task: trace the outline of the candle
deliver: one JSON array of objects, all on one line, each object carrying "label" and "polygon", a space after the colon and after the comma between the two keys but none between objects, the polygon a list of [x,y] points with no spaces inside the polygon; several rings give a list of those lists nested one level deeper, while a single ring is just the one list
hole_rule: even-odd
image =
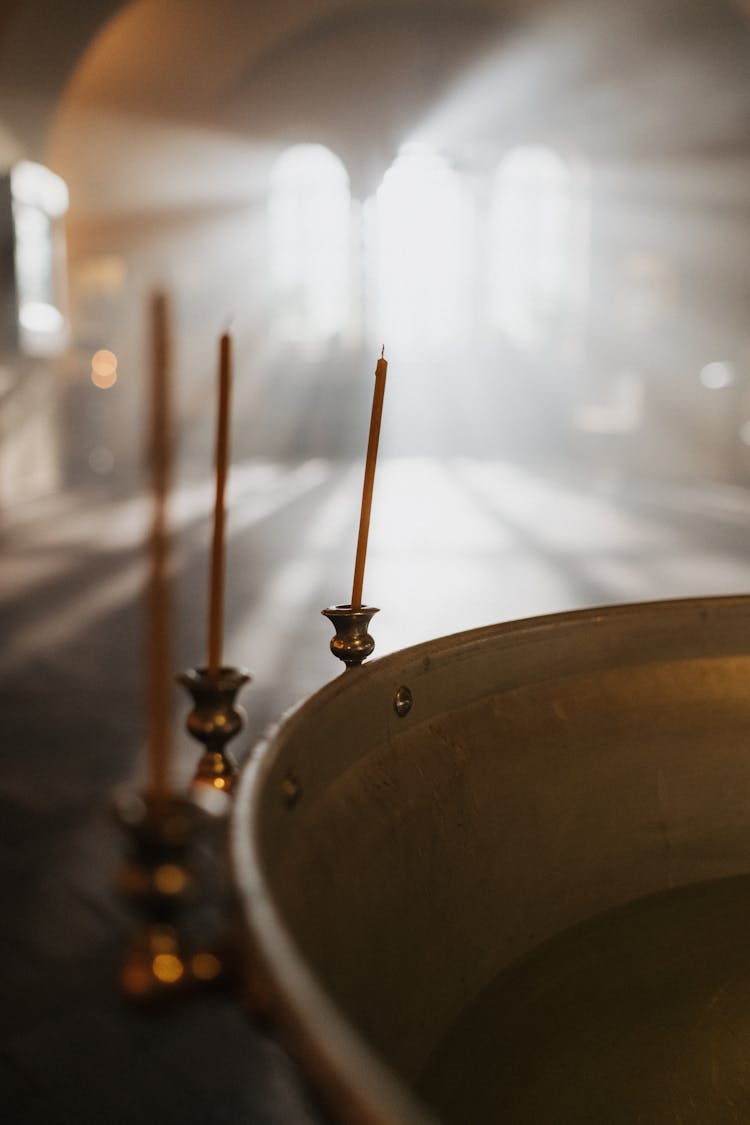
[{"label": "candle", "polygon": [[167,499],[170,473],[169,390],[169,367],[168,310],[166,294],[160,293],[153,297],[151,307],[151,337],[152,343],[150,456],[152,480],[153,514],[150,542],[150,573],[148,607],[148,754],[151,794],[162,799],[167,795],[168,768],[170,745],[170,707],[171,681],[170,630],[171,626],[167,569],[168,559]]},{"label": "candle", "polygon": [[213,676],[218,675],[222,665],[223,614],[225,537],[225,507],[224,498],[228,458],[229,412],[231,385],[231,337],[225,332],[220,340],[217,428],[216,433],[216,481],[209,598],[208,649],[208,673]]},{"label": "candle", "polygon": [[362,592],[369,528],[380,428],[388,362],[384,358],[384,347],[376,366],[374,391],[365,468],[362,500],[351,603],[352,608],[360,608],[362,604]]}]

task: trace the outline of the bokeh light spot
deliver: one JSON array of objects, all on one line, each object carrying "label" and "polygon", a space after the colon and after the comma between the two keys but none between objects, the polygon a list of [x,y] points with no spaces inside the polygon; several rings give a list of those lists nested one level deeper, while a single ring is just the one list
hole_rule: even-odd
[{"label": "bokeh light spot", "polygon": [[108,375],[116,372],[117,366],[117,357],[112,351],[105,349],[100,349],[94,355],[91,362],[92,370],[101,375]]},{"label": "bokeh light spot", "polygon": [[161,894],[174,895],[179,894],[185,889],[188,879],[185,869],[175,864],[162,864],[155,869],[154,876],[154,886]]},{"label": "bokeh light spot", "polygon": [[191,969],[195,978],[202,981],[208,981],[216,979],[220,974],[222,970],[222,964],[219,958],[215,954],[208,952],[202,952],[194,955],[191,961]]},{"label": "bokeh light spot", "polygon": [[178,957],[173,954],[158,954],[153,960],[152,966],[154,975],[161,982],[167,984],[175,983],[183,976],[184,968],[182,961]]},{"label": "bokeh light spot", "polygon": [[103,374],[98,372],[92,368],[91,375],[91,380],[94,386],[100,389],[109,389],[117,382],[117,371]]},{"label": "bokeh light spot", "polygon": [[108,389],[114,385],[117,380],[117,358],[114,352],[107,349],[100,349],[93,355],[91,363],[91,382],[100,389]]},{"label": "bokeh light spot", "polygon": [[734,382],[734,370],[731,364],[726,362],[716,361],[707,364],[702,368],[699,374],[699,378],[702,385],[708,389],[716,390],[725,388],[731,386]]}]

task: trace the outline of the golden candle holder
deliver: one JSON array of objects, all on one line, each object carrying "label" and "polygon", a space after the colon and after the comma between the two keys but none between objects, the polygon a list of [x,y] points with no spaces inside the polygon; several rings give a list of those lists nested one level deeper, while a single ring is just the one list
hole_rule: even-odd
[{"label": "golden candle holder", "polygon": [[231,961],[226,937],[226,877],[218,871],[221,854],[221,841],[228,802],[221,794],[205,790],[194,798],[175,794],[157,797],[129,792],[116,800],[116,815],[129,840],[129,852],[119,877],[119,889],[141,916],[125,954],[120,971],[120,985],[125,996],[132,1001],[150,1003],[180,996],[193,987],[225,981]]},{"label": "golden candle holder", "polygon": [[370,622],[375,613],[379,612],[378,608],[370,606],[335,605],[320,611],[333,623],[335,634],[330,643],[331,652],[349,668],[360,666],[374,651],[375,642],[368,630]]},{"label": "golden candle holder", "polygon": [[188,716],[186,725],[190,734],[205,747],[197,768],[193,783],[209,786],[229,794],[235,787],[239,767],[226,744],[242,730],[246,717],[244,710],[235,705],[236,694],[252,677],[242,668],[222,667],[215,674],[206,668],[190,669],[178,676],[178,680],[188,691],[193,698],[194,708]]}]

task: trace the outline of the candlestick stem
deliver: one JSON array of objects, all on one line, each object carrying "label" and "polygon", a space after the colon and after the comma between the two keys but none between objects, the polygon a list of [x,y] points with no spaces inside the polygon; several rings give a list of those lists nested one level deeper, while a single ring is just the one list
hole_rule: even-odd
[{"label": "candlestick stem", "polygon": [[225,503],[224,498],[228,463],[229,411],[231,387],[231,337],[225,332],[220,339],[219,390],[216,438],[216,474],[213,537],[212,542],[209,606],[208,674],[216,676],[221,668],[223,635],[223,615],[225,556]]},{"label": "candlestick stem", "polygon": [[382,354],[376,365],[375,381],[366,459],[359,529],[352,591],[351,606],[356,609],[362,606],[362,593],[369,529],[378,447],[387,371],[387,363]]}]

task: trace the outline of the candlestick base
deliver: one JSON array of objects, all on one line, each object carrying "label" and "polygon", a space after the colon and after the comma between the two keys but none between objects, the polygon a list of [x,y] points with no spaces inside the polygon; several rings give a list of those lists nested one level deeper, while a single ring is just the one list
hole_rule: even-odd
[{"label": "candlestick base", "polygon": [[374,651],[375,643],[368,630],[371,619],[380,610],[371,606],[352,607],[351,605],[335,605],[321,611],[324,616],[328,617],[335,629],[335,634],[330,643],[331,652],[349,668],[360,666]]},{"label": "candlestick base", "polygon": [[238,765],[226,745],[244,726],[246,716],[243,708],[235,706],[235,698],[239,689],[252,678],[244,669],[223,666],[217,673],[211,673],[205,668],[191,669],[177,677],[179,681],[192,695],[194,706],[187,719],[187,728],[190,734],[205,746],[204,753],[197,766],[194,782],[201,785],[209,785],[218,790],[229,793],[234,789],[238,774]]},{"label": "candlestick base", "polygon": [[182,996],[190,988],[226,980],[232,959],[224,935],[225,926],[223,892],[212,876],[220,858],[219,836],[228,800],[217,793],[208,802],[201,798],[200,803],[179,794],[160,797],[130,793],[120,796],[115,803],[116,815],[129,840],[128,856],[119,877],[119,889],[141,915],[121,964],[120,986],[127,999],[148,1004]]}]

